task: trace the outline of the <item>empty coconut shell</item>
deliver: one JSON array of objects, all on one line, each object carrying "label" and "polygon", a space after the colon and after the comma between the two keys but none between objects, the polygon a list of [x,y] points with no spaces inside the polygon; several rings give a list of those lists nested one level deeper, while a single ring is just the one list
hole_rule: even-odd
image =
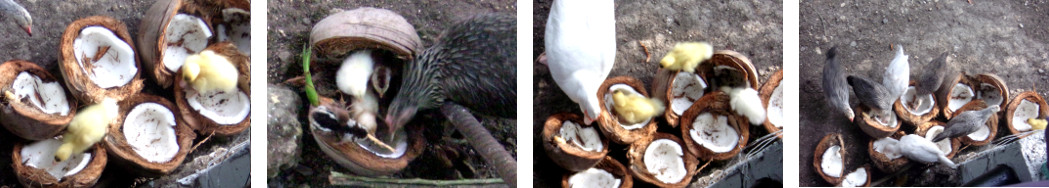
[{"label": "empty coconut shell", "polygon": [[[749,137],[749,125],[746,118],[735,113],[731,108],[729,104],[730,96],[720,91],[715,91],[703,97],[689,108],[681,119],[682,121],[681,130],[683,137],[684,143],[687,147],[688,152],[695,156],[705,160],[723,160],[731,158],[735,156],[745,147]],[[727,122],[724,122],[737,134],[729,136],[736,137],[736,144],[732,146],[730,150],[726,151],[717,152],[708,147],[716,146],[707,146],[695,140],[703,138],[694,138],[695,135],[703,136],[708,135],[716,135],[720,129],[707,130],[709,129],[698,130],[694,127],[699,116],[706,113],[710,113],[712,122],[716,122],[719,117],[725,117]],[[694,135],[692,131],[698,131]]]},{"label": "empty coconut shell", "polygon": [[[137,173],[150,176],[158,176],[170,173],[176,168],[181,165],[193,144],[193,140],[197,137],[192,130],[184,121],[175,104],[162,97],[145,94],[139,94],[118,103],[120,113],[117,119],[108,126],[108,133],[105,137],[103,144],[107,150],[113,162]],[[174,142],[177,143],[177,152],[174,153],[170,160],[164,161],[151,161],[142,156],[129,141],[129,135],[125,135],[125,125],[131,123],[138,123],[129,121],[129,117],[131,111],[140,105],[150,103],[157,104],[169,110],[167,113],[171,113],[175,123],[173,130]],[[139,147],[158,147],[151,144],[157,144],[166,140],[161,139],[148,145]],[[153,121],[159,122],[163,120],[154,119]]]},{"label": "empty coconut shell", "polygon": [[596,134],[601,144],[601,149],[597,151],[588,151],[578,146],[571,144],[569,140],[560,136],[564,123],[569,121],[574,123],[581,128],[588,127],[597,129],[596,124],[589,125],[585,125],[581,116],[575,114],[563,113],[555,114],[548,118],[544,125],[542,134],[543,146],[547,154],[555,163],[568,170],[574,172],[585,170],[592,167],[602,160],[608,152],[609,144],[608,139],[603,138],[600,134]]},{"label": "empty coconut shell", "polygon": [[[816,147],[814,151],[814,157],[813,164],[816,171],[825,181],[831,184],[839,184],[842,180],[845,174],[845,160],[848,156],[844,149],[843,142],[840,134],[834,133],[826,135],[822,138]],[[827,172],[824,172],[822,166],[824,153],[833,146],[838,146],[842,148],[839,151],[842,158],[842,169],[839,173],[842,177],[834,177],[827,175]]]},{"label": "empty coconut shell", "polygon": [[87,165],[77,173],[63,177],[60,181],[44,170],[28,166],[23,161],[27,160],[22,157],[21,152],[28,144],[22,143],[15,143],[12,154],[12,166],[19,182],[24,186],[29,187],[92,187],[96,183],[105,167],[107,162],[106,150],[100,145],[95,145],[85,152],[92,154]]},{"label": "empty coconut shell", "polygon": [[630,171],[633,176],[645,182],[661,187],[684,187],[692,181],[692,177],[698,172],[697,169],[699,162],[697,158],[688,152],[682,152],[683,155],[681,156],[686,173],[682,179],[678,182],[672,183],[665,183],[657,178],[647,170],[648,168],[646,165],[644,156],[647,149],[651,143],[657,140],[666,139],[670,140],[676,143],[681,147],[684,147],[681,139],[671,134],[657,132],[650,137],[645,138],[632,143],[629,148],[627,156],[630,162]]},{"label": "empty coconut shell", "polygon": [[[763,106],[765,107],[766,115],[765,122],[761,125],[770,133],[771,133],[781,130],[777,127],[777,123],[781,124],[785,123],[782,119],[782,114],[784,110],[782,105],[783,99],[783,92],[780,86],[783,75],[783,71],[782,69],[773,74],[769,78],[762,86],[759,91]],[[781,109],[778,110],[779,114],[773,114],[777,111],[769,109],[774,105],[777,106]],[[776,88],[780,88],[780,92],[778,96],[774,96]],[[778,97],[778,100],[770,100],[774,97]],[[782,132],[777,136],[782,139]],[[774,102],[771,105],[770,102]],[[779,121],[772,122],[776,120]],[[772,118],[777,117],[779,118]]]},{"label": "empty coconut shell", "polygon": [[[45,113],[30,102],[28,98],[18,99],[7,99],[7,96],[1,97],[6,100],[0,103],[0,116],[3,120],[0,123],[12,133],[17,136],[30,140],[41,140],[53,138],[63,131],[72,118],[76,114],[77,108],[76,98],[66,93],[64,87],[60,94],[65,95],[65,99],[68,104],[68,112],[66,115]],[[19,74],[25,72],[37,77],[44,83],[58,83],[59,87],[63,87],[60,81],[49,73],[44,69],[34,63],[22,60],[12,60],[0,65],[0,92],[9,92],[16,93],[13,84]]]},{"label": "empty coconut shell", "polygon": [[[77,20],[68,25],[61,39],[59,67],[68,90],[75,97],[86,104],[98,104],[105,98],[112,98],[119,102],[127,97],[137,94],[144,86],[140,77],[142,70],[137,58],[134,54],[133,42],[124,23],[110,17],[102,16],[93,16]],[[75,40],[79,38],[82,30],[92,26],[100,26],[106,28],[122,41],[111,41],[126,43],[132,54],[126,59],[121,59],[122,55],[114,52],[119,52],[117,47],[99,46],[100,49],[82,49],[86,51],[94,50],[98,53],[88,54],[79,53],[79,55],[87,57],[82,59],[76,57],[80,48],[74,48]],[[130,63],[133,68],[134,73],[126,72],[110,71],[100,74],[96,74],[96,68],[109,67],[114,67],[118,65],[94,65],[101,60],[111,60],[124,63]],[[117,84],[112,87],[100,87],[99,84],[123,80],[128,81],[122,85]],[[118,80],[92,81],[97,76],[99,80],[105,78]]]},{"label": "empty coconut shell", "polygon": [[[593,167],[594,168],[600,169],[610,173],[616,178],[621,180],[619,188],[628,188],[633,187],[633,179],[630,173],[628,173],[626,167],[618,161],[610,156],[607,156]],[[563,176],[562,183],[562,187],[567,188],[571,187],[569,180],[574,173],[568,173]]]}]

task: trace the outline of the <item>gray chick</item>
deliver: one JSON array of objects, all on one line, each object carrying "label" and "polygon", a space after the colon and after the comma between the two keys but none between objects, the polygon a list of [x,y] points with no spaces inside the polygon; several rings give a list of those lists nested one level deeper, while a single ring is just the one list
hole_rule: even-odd
[{"label": "gray chick", "polygon": [[886,116],[891,114],[892,105],[895,99],[885,86],[861,76],[849,75],[847,79],[848,84],[851,85],[853,90],[856,94],[857,100],[862,104],[870,108],[875,112],[875,116],[878,117]]},{"label": "gray chick", "polygon": [[836,47],[832,47],[826,54],[827,59],[823,71],[823,81],[822,86],[829,105],[832,109],[838,112],[843,113],[847,116],[850,121],[854,120],[855,115],[852,109],[849,105],[849,92],[845,77],[845,73],[838,61],[836,59]]},{"label": "gray chick", "polygon": [[940,134],[933,138],[934,143],[947,138],[954,138],[964,136],[972,133],[978,130],[982,126],[983,126],[991,115],[999,111],[1000,107],[996,105],[977,111],[966,111],[951,119],[947,124],[947,128]]},{"label": "gray chick", "polygon": [[[916,96],[924,96],[936,92],[940,87],[946,77],[955,71],[946,61],[947,53],[943,53],[937,58],[928,63],[923,70],[925,73],[920,78],[915,88]],[[915,97],[917,98],[915,102],[918,102],[913,106],[919,106],[926,102],[924,97]]]}]

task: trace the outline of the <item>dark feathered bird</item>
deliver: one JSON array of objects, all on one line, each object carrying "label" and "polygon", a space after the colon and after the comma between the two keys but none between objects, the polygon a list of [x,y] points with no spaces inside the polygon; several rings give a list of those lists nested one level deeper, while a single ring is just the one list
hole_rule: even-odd
[{"label": "dark feathered bird", "polygon": [[1000,110],[999,106],[995,105],[978,111],[966,111],[953,118],[948,122],[946,127],[943,132],[934,137],[932,141],[937,142],[947,138],[954,138],[967,135],[977,131],[980,127],[984,125],[990,116]]},{"label": "dark feathered bird", "polygon": [[11,0],[0,0],[0,13],[5,17],[9,18],[15,22],[15,24],[25,31],[28,35],[32,36],[32,20],[31,16],[27,10],[23,7],[17,3]]},{"label": "dark feathered bird", "polygon": [[[953,75],[954,69],[946,62],[947,52],[943,53],[937,58],[928,63],[923,70],[924,72],[919,79],[915,88],[916,96],[924,96],[936,92],[941,86],[948,75]],[[923,97],[916,97],[914,106],[919,106],[926,102],[933,102],[931,101],[926,101],[927,98]]]},{"label": "dark feathered bird", "polygon": [[879,117],[891,114],[892,107],[895,97],[882,85],[860,76],[850,75],[847,79],[848,84],[851,85],[853,90],[856,94],[857,100],[862,104],[872,109],[873,112],[876,112],[875,116]]},{"label": "dark feathered bird", "polygon": [[836,47],[832,47],[826,54],[826,62],[823,68],[823,79],[822,86],[829,105],[835,112],[843,114],[851,121],[855,116],[855,115],[852,109],[849,105],[849,96],[848,85],[846,82],[846,75],[836,58]]},{"label": "dark feathered bird", "polygon": [[466,107],[481,114],[502,117],[516,117],[516,18],[510,14],[483,14],[453,25],[442,33],[434,45],[417,55],[415,59],[404,67],[402,84],[390,105],[385,119],[392,133],[399,129],[408,122],[420,111],[434,109],[446,102],[453,102]]}]

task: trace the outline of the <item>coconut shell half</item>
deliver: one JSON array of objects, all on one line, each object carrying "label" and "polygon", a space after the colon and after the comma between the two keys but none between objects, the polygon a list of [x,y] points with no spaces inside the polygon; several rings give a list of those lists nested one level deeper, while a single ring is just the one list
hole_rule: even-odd
[{"label": "coconut shell half", "polygon": [[[989,129],[990,132],[987,138],[981,141],[976,141],[972,139],[968,136],[963,136],[959,137],[962,144],[977,146],[985,145],[993,141],[998,130],[998,113],[993,113],[990,117],[985,124]],[[954,116],[956,116],[963,112],[967,111],[980,110],[987,108],[989,106],[982,100],[978,100],[978,99],[971,102],[960,108],[958,111],[954,112]]]},{"label": "coconut shell half", "polygon": [[[250,110],[247,116],[237,123],[231,124],[221,124],[201,114],[198,110],[194,110],[189,104],[186,98],[187,93],[192,89],[184,79],[176,79],[174,88],[175,96],[175,100],[182,117],[187,125],[203,135],[213,134],[224,136],[234,135],[243,131],[250,127]],[[230,43],[224,42],[215,44],[205,49],[214,51],[218,54],[227,57],[230,61],[237,68],[240,75],[238,82],[238,86],[236,90],[245,94],[250,99],[250,81],[244,80],[250,80],[249,59],[237,52],[235,47]],[[180,69],[176,74],[182,74]]]},{"label": "coconut shell half", "polygon": [[[779,122],[772,122],[770,117],[772,112],[769,111],[770,103],[770,99],[772,99],[775,89],[780,86],[782,79],[783,75],[783,71],[782,69],[773,74],[769,78],[761,87],[759,91],[759,94],[762,100],[762,104],[766,110],[766,117],[765,122],[761,125],[770,133],[772,133],[780,130],[775,123],[786,123],[781,120]],[[783,101],[783,92],[781,87],[781,92],[779,97],[781,97],[779,103]],[[782,138],[783,134],[779,134],[777,137]],[[782,108],[782,104],[777,104]],[[782,114],[783,109],[779,109]],[[780,118],[783,118],[780,113]]]},{"label": "coconut shell half", "polygon": [[[358,143],[351,141],[343,141],[343,134],[333,134],[316,127],[313,119],[309,117],[310,125],[310,131],[321,150],[341,166],[358,175],[369,176],[378,176],[389,175],[400,171],[405,168],[408,164],[422,153],[426,144],[422,131],[423,125],[409,123],[403,130],[406,131],[406,136],[408,140],[405,153],[395,158],[387,158],[379,156],[362,147]],[[332,109],[345,109],[343,105],[335,102],[329,98],[321,97],[320,101],[320,105]],[[319,107],[312,107],[309,114],[312,114]]]},{"label": "coconut shell half", "polygon": [[661,187],[684,187],[692,181],[692,177],[698,173],[697,167],[699,163],[699,160],[688,152],[683,152],[682,159],[687,173],[685,175],[680,182],[674,183],[664,183],[649,173],[644,161],[645,152],[650,144],[655,140],[664,139],[668,139],[676,142],[679,146],[684,147],[681,139],[673,135],[665,133],[655,133],[653,136],[634,142],[630,145],[627,156],[630,162],[630,171],[633,176],[645,182]]},{"label": "coconut shell half", "polygon": [[[910,161],[905,156],[901,156],[895,159],[889,159],[886,155],[879,152],[875,150],[874,144],[877,139],[871,139],[868,144],[868,153],[870,157],[871,161],[874,165],[876,167],[883,172],[890,173],[898,171]],[[898,140],[904,135],[903,131],[899,131],[891,136],[892,139]]]},{"label": "coconut shell half", "polygon": [[[41,140],[53,138],[61,132],[72,119],[76,112],[77,106],[76,99],[71,95],[63,91],[69,106],[69,112],[64,116],[57,114],[46,114],[32,104],[27,101],[17,99],[13,100],[2,97],[6,100],[0,103],[0,119],[4,119],[0,123],[12,133],[25,139],[32,140]],[[59,82],[59,80],[53,76],[44,69],[34,63],[22,60],[12,60],[0,65],[0,93],[8,91],[14,92],[13,83],[18,75],[23,72],[27,72],[38,77],[45,83]]]},{"label": "coconut shell half", "polygon": [[[127,168],[138,174],[153,176],[158,176],[170,173],[180,165],[191,148],[196,137],[192,129],[184,121],[175,104],[162,97],[145,94],[140,94],[123,101],[119,102],[119,114],[117,120],[109,125],[103,144],[112,158],[114,163]],[[150,162],[135,151],[133,147],[129,144],[126,136],[123,131],[123,126],[129,115],[130,111],[139,105],[145,103],[156,103],[170,110],[176,122],[174,129],[177,143],[179,147],[177,152],[171,160],[164,162]]]},{"label": "coconut shell half", "polygon": [[[1001,101],[994,104],[988,104],[991,105],[998,105],[1001,109],[1005,109],[1009,101],[1009,93],[1008,88],[1005,81],[1001,78],[994,74],[985,73],[987,74],[978,74],[973,80],[979,84],[978,92],[983,92],[982,96],[987,96],[993,94],[1001,97]],[[986,98],[978,98],[985,101],[990,101],[990,99]],[[988,84],[991,86],[989,87],[983,84]],[[1004,112],[999,112],[1000,115]]]},{"label": "coconut shell half", "polygon": [[[747,57],[737,52],[729,50],[719,50],[714,53],[712,57],[700,64],[697,68],[697,73],[705,80],[712,80],[714,76],[714,70],[716,66],[727,66],[735,69],[740,72],[743,80],[734,80],[749,84],[750,87],[756,90],[760,85],[757,76],[758,74],[751,62]],[[724,85],[719,85],[711,87],[718,87]]]},{"label": "coconut shell half", "polygon": [[[689,108],[681,119],[682,121],[681,131],[683,136],[684,143],[687,147],[688,152],[695,156],[705,160],[723,160],[731,158],[735,156],[745,147],[749,137],[749,124],[747,118],[734,113],[729,105],[730,96],[720,91],[715,91],[703,97]],[[699,115],[704,113],[710,113],[716,118],[719,116],[726,116],[727,124],[733,128],[737,133],[738,138],[737,143],[730,151],[717,153],[698,143],[692,137],[690,131],[694,129],[694,123]]]},{"label": "coconut shell half", "polygon": [[[90,79],[88,75],[79,64],[74,51],[74,42],[79,36],[83,29],[90,26],[101,26],[108,29],[125,43],[130,46],[135,44],[132,40],[124,23],[110,17],[102,16],[93,16],[77,20],[68,25],[61,38],[59,67],[65,80],[66,87],[72,95],[81,101],[87,104],[96,104],[101,102],[105,98],[112,98],[119,101],[136,94],[143,88],[143,81],[140,77],[143,69],[138,60],[138,56],[133,56],[132,60],[134,65],[137,69],[132,79],[127,83],[120,86],[108,88],[102,88]],[[114,56],[102,56],[102,58],[108,58]],[[137,53],[132,47],[133,53]],[[87,55],[90,57],[96,55]]]},{"label": "coconut shell half", "polygon": [[[916,135],[923,137],[927,137],[927,134],[930,129],[935,126],[942,126],[946,128],[946,123],[938,121],[929,121],[918,126],[915,132]],[[952,158],[958,153],[961,146],[960,138],[950,138],[951,148],[951,152],[946,155],[947,158]]]},{"label": "coconut shell half", "polygon": [[[166,38],[167,28],[172,19],[178,14],[184,14],[199,18],[207,25],[207,30],[213,33],[210,38],[215,38],[212,21],[221,15],[222,6],[229,6],[238,7],[243,3],[238,0],[228,1],[224,0],[214,1],[180,0],[158,0],[146,11],[139,26],[137,38],[139,42],[137,46],[142,62],[143,68],[141,72],[145,72],[152,78],[163,88],[170,88],[176,80],[176,72],[165,68],[164,63],[165,50],[170,47],[182,47],[181,43],[167,43]],[[189,54],[195,54],[200,52],[189,51]]]},{"label": "coconut shell half", "polygon": [[[816,171],[825,181],[831,184],[839,184],[843,178],[846,174],[844,166],[845,166],[845,161],[844,159],[848,159],[848,156],[844,149],[843,142],[840,134],[835,133],[833,134],[829,134],[823,137],[817,145],[815,150],[813,164]],[[823,161],[823,154],[833,146],[838,146],[843,148],[839,150],[843,159],[842,164],[843,164],[842,172],[840,173],[842,177],[837,177],[837,178],[826,175],[821,166]]]},{"label": "coconut shell half", "polygon": [[101,175],[106,165],[107,161],[106,151],[102,146],[97,144],[87,151],[91,153],[91,158],[87,165],[80,171],[72,175],[64,177],[60,180],[57,180],[44,170],[27,166],[23,162],[24,160],[21,155],[21,150],[27,145],[24,143],[15,143],[12,155],[12,166],[19,182],[24,186],[29,187],[93,187]]},{"label": "coconut shell half", "polygon": [[[952,98],[956,98],[959,96],[953,96],[952,93],[954,93],[955,88],[953,87],[959,84],[966,85],[972,89],[973,81],[968,77],[962,74],[958,74],[957,76],[952,79],[948,82],[945,82],[946,86],[942,86],[936,97],[937,103],[942,111],[943,116],[948,119],[952,118],[955,112],[949,108],[949,102]],[[971,96],[972,100],[975,100],[975,93]],[[972,91],[975,92],[975,90]]]},{"label": "coconut shell half", "polygon": [[364,48],[381,49],[393,52],[399,59],[411,60],[423,44],[414,27],[400,15],[390,10],[367,7],[341,12],[330,15],[315,24],[310,33],[310,42],[318,57],[324,59],[335,59],[343,57],[351,51]]},{"label": "coconut shell half", "polygon": [[631,77],[620,76],[605,80],[600,87],[597,94],[600,103],[601,111],[597,121],[604,136],[619,144],[630,144],[637,140],[651,136],[657,129],[655,118],[650,118],[643,127],[630,130],[625,129],[619,118],[615,115],[614,110],[608,104],[612,101],[606,101],[606,95],[611,95],[610,87],[619,84],[624,84],[630,87],[645,97],[650,97],[641,81]]},{"label": "coconut shell half", "polygon": [[[864,164],[866,165],[861,166],[863,171],[865,171],[865,175],[866,173],[864,184],[860,185],[857,186],[862,187],[869,187],[871,184],[871,176],[872,176],[869,164]],[[843,181],[837,185],[835,186],[842,187],[843,187],[845,182],[845,178],[842,178]],[[856,172],[861,169],[857,169],[852,172],[850,172],[844,175],[845,176],[855,172]]]},{"label": "coconut shell half", "polygon": [[[619,188],[628,188],[633,187],[633,179],[630,173],[628,173],[626,167],[618,161],[610,156],[607,156],[593,167],[599,169],[604,170],[608,172],[618,179],[622,180]],[[566,188],[570,188],[569,180],[574,173],[570,173],[564,175],[562,179],[562,187]]]},{"label": "coconut shell half", "polygon": [[[940,111],[939,104],[933,104],[930,111],[926,113],[921,115],[913,113],[907,110],[910,104],[904,104],[903,100],[903,96],[902,96],[893,103],[893,109],[896,114],[904,123],[909,125],[916,126],[922,124],[931,120],[939,115]],[[916,83],[913,79],[910,83],[911,88],[915,86]],[[935,94],[933,94],[933,102],[939,102],[935,100]],[[909,105],[906,107],[903,105]]]},{"label": "coconut shell half", "polygon": [[1031,91],[1027,91],[1021,93],[1009,102],[1004,115],[1006,120],[1005,124],[1008,128],[1011,134],[1017,134],[1022,133],[1012,124],[1015,122],[1026,122],[1028,119],[1013,119],[1013,116],[1022,101],[1026,100],[1033,103],[1038,106],[1037,114],[1036,118],[1043,118],[1049,115],[1049,106],[1046,102],[1037,92]]},{"label": "coconut shell half", "polygon": [[585,170],[592,167],[602,160],[608,152],[609,144],[608,139],[603,138],[598,134],[600,140],[603,147],[600,151],[588,151],[584,150],[578,146],[571,144],[566,140],[560,136],[560,131],[565,121],[573,122],[582,127],[593,127],[597,124],[585,125],[581,116],[575,114],[563,113],[553,115],[546,120],[542,134],[543,148],[545,149],[547,156],[551,158],[555,163],[568,170],[574,172]]},{"label": "coconut shell half", "polygon": [[[854,123],[861,128],[862,131],[874,139],[887,137],[895,133],[902,125],[901,120],[897,117],[892,117],[896,119],[896,126],[894,127],[883,125],[876,120],[873,116],[869,116],[867,113],[870,109],[862,104],[859,104],[854,107],[854,112],[857,112],[858,118],[854,119]],[[891,114],[894,116],[896,114]]]}]

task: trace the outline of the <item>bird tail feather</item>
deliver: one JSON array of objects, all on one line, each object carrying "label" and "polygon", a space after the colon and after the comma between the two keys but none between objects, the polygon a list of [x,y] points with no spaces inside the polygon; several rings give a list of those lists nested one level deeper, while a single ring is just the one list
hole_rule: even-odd
[{"label": "bird tail feather", "polygon": [[943,155],[939,155],[939,162],[943,164],[948,166],[953,169],[957,168],[957,165],[952,161],[950,159]]}]

